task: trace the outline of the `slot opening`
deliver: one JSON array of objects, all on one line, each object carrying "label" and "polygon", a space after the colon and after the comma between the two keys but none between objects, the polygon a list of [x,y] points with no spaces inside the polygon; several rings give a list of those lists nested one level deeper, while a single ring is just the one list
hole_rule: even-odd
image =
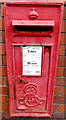
[{"label": "slot opening", "polygon": [[44,26],[46,27],[42,26],[14,26],[14,30],[17,31],[21,31],[28,32],[26,31],[33,32],[44,32],[47,31],[45,32],[52,31],[53,31],[53,27],[51,26]]},{"label": "slot opening", "polygon": [[12,20],[13,31],[14,33],[12,34],[16,35],[29,36],[44,36],[51,37],[53,35],[54,25],[54,21],[52,20],[43,20],[45,21],[41,20],[34,20],[36,21],[28,20]]}]

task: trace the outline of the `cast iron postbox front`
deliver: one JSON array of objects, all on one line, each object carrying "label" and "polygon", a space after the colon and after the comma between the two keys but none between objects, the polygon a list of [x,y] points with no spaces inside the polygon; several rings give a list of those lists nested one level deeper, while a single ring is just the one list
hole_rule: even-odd
[{"label": "cast iron postbox front", "polygon": [[63,7],[63,3],[45,3],[29,2],[21,3],[23,2],[15,3],[11,3],[9,2],[4,4],[5,28],[6,43],[7,63],[8,80],[9,86],[9,103],[10,115],[13,116],[22,116],[41,117],[50,117],[52,112],[52,107],[54,88],[55,78],[56,74],[57,62],[58,54],[59,40],[61,29],[61,24]]}]

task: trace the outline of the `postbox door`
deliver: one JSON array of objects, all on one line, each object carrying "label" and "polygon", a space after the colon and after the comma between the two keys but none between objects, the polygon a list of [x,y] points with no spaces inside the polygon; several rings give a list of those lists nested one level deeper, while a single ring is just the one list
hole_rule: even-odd
[{"label": "postbox door", "polygon": [[45,113],[46,109],[47,100],[48,84],[49,77],[50,61],[50,57],[51,47],[49,46],[40,46],[34,45],[36,46],[32,46],[26,45],[28,46],[22,45],[15,45],[14,48],[14,64],[15,68],[14,66],[15,76],[16,76],[15,79],[16,84],[15,85],[15,96],[17,107],[17,109],[37,111],[39,110],[40,112],[44,111]]}]

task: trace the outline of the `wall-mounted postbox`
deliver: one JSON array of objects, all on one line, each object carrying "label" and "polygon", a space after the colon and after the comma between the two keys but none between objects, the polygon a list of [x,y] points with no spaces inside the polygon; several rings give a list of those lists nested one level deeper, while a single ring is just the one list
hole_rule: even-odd
[{"label": "wall-mounted postbox", "polygon": [[54,88],[55,78],[56,74],[57,60],[58,56],[59,38],[61,30],[61,24],[63,7],[63,3],[49,3],[29,2],[21,3],[23,2],[15,3],[11,3],[9,2],[4,4],[4,12],[5,20],[4,18],[5,26],[6,45],[7,61],[7,71],[8,75],[9,91],[9,103],[10,115],[13,116],[21,116],[40,117],[51,117]]}]

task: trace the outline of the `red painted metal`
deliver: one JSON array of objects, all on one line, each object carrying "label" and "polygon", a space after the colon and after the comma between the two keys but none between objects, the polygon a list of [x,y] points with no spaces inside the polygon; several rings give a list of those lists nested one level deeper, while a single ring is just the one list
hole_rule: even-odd
[{"label": "red painted metal", "polygon": [[[40,117],[51,117],[52,111],[52,105],[54,92],[54,88],[56,73],[57,66],[58,54],[59,45],[61,28],[61,24],[63,9],[63,3],[52,3],[26,2],[25,3],[21,2],[11,3],[13,2],[7,2],[9,3],[4,3],[4,17],[5,29],[6,43],[7,63],[8,80],[9,86],[9,104],[10,116],[21,116]],[[33,68],[33,65],[25,68],[25,60],[28,61],[28,64],[35,64]],[[25,69],[29,71],[28,73],[23,71],[25,71]],[[38,67],[39,65],[38,70],[37,69],[37,65]],[[24,52],[26,49],[26,55],[25,52]],[[39,53],[38,51],[37,49],[39,49]],[[30,59],[28,59],[28,55],[29,57]],[[30,58],[31,55],[32,58]],[[27,56],[26,58],[24,57]]]}]

